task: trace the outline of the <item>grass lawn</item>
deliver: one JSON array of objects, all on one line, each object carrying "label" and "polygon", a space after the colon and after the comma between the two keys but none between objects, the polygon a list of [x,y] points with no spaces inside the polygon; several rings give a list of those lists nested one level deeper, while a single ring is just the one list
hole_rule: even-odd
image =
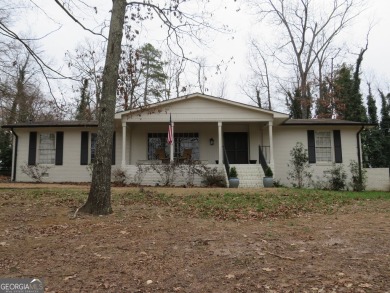
[{"label": "grass lawn", "polygon": [[125,187],[112,189],[113,214],[101,217],[78,214],[74,217],[76,209],[87,199],[88,186],[37,184],[0,184],[0,276],[5,277],[33,277],[44,278],[47,292],[331,292],[386,292],[390,286],[390,248],[388,244],[390,237],[390,192],[339,192],[283,188],[263,189],[193,188],[146,188]]}]

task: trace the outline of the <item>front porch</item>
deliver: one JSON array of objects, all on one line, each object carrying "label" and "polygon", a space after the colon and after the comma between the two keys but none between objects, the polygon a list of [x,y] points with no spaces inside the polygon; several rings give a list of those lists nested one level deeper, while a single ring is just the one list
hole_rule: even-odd
[{"label": "front porch", "polygon": [[182,122],[172,122],[173,141],[170,145],[167,140],[168,123],[154,123],[122,122],[122,133],[117,134],[121,136],[122,144],[120,149],[121,157],[121,166],[134,165],[138,163],[144,163],[157,160],[162,163],[177,162],[185,162],[186,160],[199,161],[205,164],[217,164],[222,166],[225,164],[262,164],[262,157],[264,157],[266,164],[273,168],[274,164],[273,143],[273,127],[271,121],[261,122],[235,123],[211,122],[207,123],[203,122],[194,123]]},{"label": "front porch", "polygon": [[[185,164],[187,160],[200,162],[206,166],[214,166],[225,173],[227,179],[228,166],[239,166],[240,180],[247,181],[244,177],[247,170],[253,169],[250,173],[260,180],[265,166],[270,166],[275,173],[273,135],[273,127],[281,124],[289,116],[285,114],[202,94],[196,93],[150,105],[144,108],[130,110],[116,114],[117,123],[116,130],[120,143],[116,149],[121,167],[128,169],[130,173],[134,174],[134,166],[146,165],[148,161],[160,160],[162,166],[170,165],[174,162]],[[168,144],[168,127],[170,131],[170,139]],[[149,182],[156,182],[151,178]]]}]

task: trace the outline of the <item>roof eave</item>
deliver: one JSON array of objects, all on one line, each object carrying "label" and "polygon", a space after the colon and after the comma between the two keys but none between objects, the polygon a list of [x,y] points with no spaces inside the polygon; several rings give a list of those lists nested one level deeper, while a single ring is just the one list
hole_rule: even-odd
[{"label": "roof eave", "polygon": [[10,124],[2,125],[1,128],[15,129],[16,128],[70,128],[85,127],[83,128],[90,127],[97,127],[98,125],[97,123],[93,123],[83,124],[82,123],[78,124],[38,124],[31,123],[27,124]]},{"label": "roof eave", "polygon": [[372,128],[377,126],[379,125],[374,123],[356,122],[321,122],[317,121],[309,122],[287,122],[290,120],[286,120],[280,125],[287,126],[364,126],[368,128]]}]

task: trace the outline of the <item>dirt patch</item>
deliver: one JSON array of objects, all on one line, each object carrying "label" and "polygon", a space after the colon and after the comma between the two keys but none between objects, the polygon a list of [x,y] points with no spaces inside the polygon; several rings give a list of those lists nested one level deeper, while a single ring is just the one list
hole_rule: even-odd
[{"label": "dirt patch", "polygon": [[[7,189],[0,189],[0,276],[5,277],[41,277],[45,280],[47,292],[361,292],[386,292],[390,287],[390,248],[388,244],[390,237],[390,203],[386,201],[369,201],[344,208],[331,215],[309,214],[287,219],[224,221],[187,217],[172,208],[139,204],[129,205],[114,204],[114,214],[102,217],[80,215],[75,219],[71,218],[78,202],[67,199],[62,201],[52,197],[27,198]],[[213,191],[202,189],[164,189],[165,193],[179,194]],[[89,186],[68,186],[69,190],[80,189],[87,192]],[[34,188],[38,185],[26,185],[22,188]],[[49,188],[57,188],[50,183]]]}]

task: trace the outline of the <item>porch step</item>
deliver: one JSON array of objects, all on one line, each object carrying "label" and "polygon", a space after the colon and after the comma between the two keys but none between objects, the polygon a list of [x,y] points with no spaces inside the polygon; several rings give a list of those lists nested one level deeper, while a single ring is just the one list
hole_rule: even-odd
[{"label": "porch step", "polygon": [[260,164],[233,164],[229,166],[232,167],[236,167],[236,168],[240,182],[239,184],[239,188],[256,188],[263,187],[263,181],[264,173]]}]

